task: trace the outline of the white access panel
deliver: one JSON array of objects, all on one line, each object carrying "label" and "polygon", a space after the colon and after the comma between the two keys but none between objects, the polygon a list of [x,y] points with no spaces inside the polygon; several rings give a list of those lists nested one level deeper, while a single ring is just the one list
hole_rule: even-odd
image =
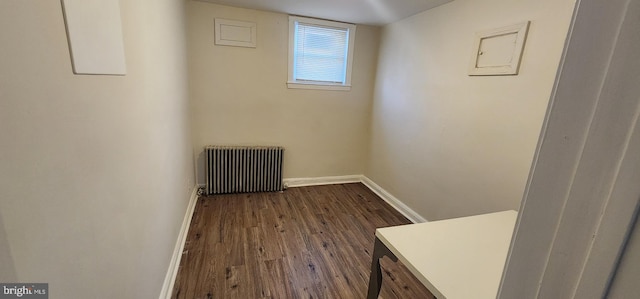
[{"label": "white access panel", "polygon": [[257,44],[256,40],[257,36],[256,27],[256,23],[250,22],[231,20],[221,19],[215,18],[215,45],[222,45],[242,47],[248,47],[255,48]]},{"label": "white access panel", "polygon": [[64,15],[74,74],[81,74],[126,75],[126,68],[119,3],[119,0],[62,0]]}]

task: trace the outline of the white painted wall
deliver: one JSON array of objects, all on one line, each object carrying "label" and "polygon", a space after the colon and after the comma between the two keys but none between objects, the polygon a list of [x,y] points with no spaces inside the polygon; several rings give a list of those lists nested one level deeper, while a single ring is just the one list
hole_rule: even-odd
[{"label": "white painted wall", "polygon": [[[358,26],[356,37],[351,91],[332,91],[287,89],[288,16],[284,14],[237,8],[194,1],[188,1],[188,23],[189,67],[194,149],[200,174],[198,180],[204,184],[202,150],[205,145],[213,144],[234,145],[283,145],[286,149],[285,156],[284,175],[289,178],[330,176],[360,174],[364,172],[369,134],[370,111],[380,30],[376,27]],[[214,45],[214,18],[219,18],[253,22],[257,23],[257,48],[248,48]]]},{"label": "white painted wall", "polygon": [[[153,298],[159,295],[194,182],[191,142],[189,132],[184,0],[120,1],[127,69],[127,76],[73,76],[60,0],[23,1],[9,0],[0,2],[0,123],[0,233],[6,232],[6,243],[0,241],[0,251],[8,252],[15,266],[17,280],[24,282],[48,282],[52,298]],[[8,271],[4,264],[0,268],[2,278]]]},{"label": "white painted wall", "polygon": [[[518,1],[496,0],[457,0],[389,25],[383,28],[373,104],[369,161],[366,175],[427,219],[433,220],[518,208],[522,196],[556,72],[574,4],[573,0]],[[475,32],[492,29],[521,22],[530,19],[531,25],[524,51],[519,76],[471,77],[467,75]]]}]

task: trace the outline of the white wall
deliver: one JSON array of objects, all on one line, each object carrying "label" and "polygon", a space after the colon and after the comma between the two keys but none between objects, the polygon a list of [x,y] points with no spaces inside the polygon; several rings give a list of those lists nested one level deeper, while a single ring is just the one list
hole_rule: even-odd
[{"label": "white wall", "polygon": [[[189,126],[184,4],[183,0],[139,1],[120,1],[128,75],[124,76],[74,76],[72,72],[60,0],[8,0],[0,3],[0,141],[0,215],[18,280],[22,282],[48,282],[52,298],[154,298],[159,294],[188,202],[190,192],[195,184]],[[7,246],[0,240],[0,250],[5,251]],[[0,272],[4,275],[7,270],[3,263]]]},{"label": "white wall", "polygon": [[[383,27],[373,105],[369,167],[365,174],[427,219],[434,220],[518,208],[523,192],[563,46],[574,4],[573,0],[518,1],[496,0],[473,1],[469,0],[458,0]],[[531,24],[518,76],[471,77],[467,75],[475,32],[492,29],[521,22],[530,20]]]},{"label": "white wall", "polygon": [[[358,26],[356,37],[351,91],[330,91],[287,89],[288,16],[283,14],[236,8],[195,1],[188,1],[188,41],[194,148],[198,163],[200,183],[204,183],[202,150],[205,145],[213,144],[234,145],[281,145],[286,147],[284,177],[312,177],[361,174],[365,169],[371,103],[380,30],[376,27]],[[214,45],[214,18],[220,18],[253,22],[257,23],[257,48],[244,48]]]}]

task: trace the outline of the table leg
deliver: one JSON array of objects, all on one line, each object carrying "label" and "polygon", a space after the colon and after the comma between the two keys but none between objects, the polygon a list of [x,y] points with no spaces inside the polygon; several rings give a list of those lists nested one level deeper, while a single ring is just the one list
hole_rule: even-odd
[{"label": "table leg", "polygon": [[384,257],[384,256],[388,256],[392,261],[397,262],[397,258],[376,236],[374,246],[374,250],[372,256],[372,260],[370,277],[368,289],[367,299],[374,299],[378,298],[381,287],[382,281],[382,274],[380,264],[380,259]]}]

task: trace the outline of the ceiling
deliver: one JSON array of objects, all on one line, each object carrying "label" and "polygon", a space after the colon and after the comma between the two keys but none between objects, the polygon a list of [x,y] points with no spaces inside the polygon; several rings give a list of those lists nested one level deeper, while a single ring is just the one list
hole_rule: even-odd
[{"label": "ceiling", "polygon": [[383,25],[394,22],[448,2],[453,0],[199,0],[224,5],[285,13],[358,24],[375,25]]}]

